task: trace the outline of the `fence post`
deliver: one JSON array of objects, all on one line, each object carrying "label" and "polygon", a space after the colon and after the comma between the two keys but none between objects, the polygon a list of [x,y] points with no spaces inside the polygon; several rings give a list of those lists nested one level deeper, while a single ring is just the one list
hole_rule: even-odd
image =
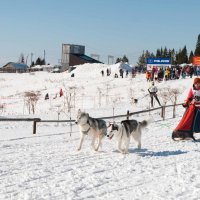
[{"label": "fence post", "polygon": [[33,121],[33,134],[36,134],[36,125],[37,121]]},{"label": "fence post", "polygon": [[175,118],[176,105],[175,103],[173,106],[173,118]]},{"label": "fence post", "polygon": [[129,120],[129,110],[127,110],[127,120]]},{"label": "fence post", "polygon": [[165,119],[165,106],[162,106],[161,109],[161,116],[163,119],[164,121]]}]

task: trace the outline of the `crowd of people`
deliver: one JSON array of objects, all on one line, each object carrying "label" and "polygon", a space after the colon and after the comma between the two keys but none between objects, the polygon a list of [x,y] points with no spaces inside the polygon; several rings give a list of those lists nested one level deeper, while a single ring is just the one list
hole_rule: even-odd
[{"label": "crowd of people", "polygon": [[[137,71],[133,68],[130,72],[130,70],[125,70],[121,68],[119,69],[119,73],[115,73],[114,76],[114,78],[118,78],[119,77],[123,78],[126,77],[127,78],[129,74],[131,74],[133,78],[134,76],[135,78],[136,72]],[[106,70],[106,75],[109,76],[111,75],[111,70],[112,69],[108,68]],[[101,69],[101,74],[103,78],[105,74],[103,69],[102,71]]]},{"label": "crowd of people", "polygon": [[157,81],[168,80],[172,80],[182,78],[186,78],[186,76],[190,76],[188,77],[192,78],[194,74],[195,75],[200,75],[200,69],[199,67],[195,67],[191,66],[187,65],[189,66],[180,67],[182,66],[175,66],[163,68],[153,67],[152,70],[147,70],[146,73],[146,80],[149,81],[153,81],[153,80]]}]

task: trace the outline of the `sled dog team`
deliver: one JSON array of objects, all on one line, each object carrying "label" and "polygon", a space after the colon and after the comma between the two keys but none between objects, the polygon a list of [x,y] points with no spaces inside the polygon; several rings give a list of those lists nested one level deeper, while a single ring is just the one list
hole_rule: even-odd
[{"label": "sled dog team", "polygon": [[128,153],[129,145],[131,136],[138,144],[138,149],[142,148],[141,147],[141,139],[142,129],[148,125],[148,123],[145,119],[141,122],[136,121],[138,120],[128,120],[120,121],[122,122],[118,125],[114,123],[109,123],[108,127],[105,121],[101,119],[98,119],[90,117],[88,113],[83,112],[79,109],[76,121],[74,122],[79,126],[80,132],[80,140],[79,145],[77,150],[81,150],[84,139],[86,135],[87,135],[91,136],[92,140],[91,144],[94,150],[97,152],[102,143],[102,139],[106,136],[111,140],[114,136],[117,140],[118,144],[118,149],[121,153],[126,154]]}]

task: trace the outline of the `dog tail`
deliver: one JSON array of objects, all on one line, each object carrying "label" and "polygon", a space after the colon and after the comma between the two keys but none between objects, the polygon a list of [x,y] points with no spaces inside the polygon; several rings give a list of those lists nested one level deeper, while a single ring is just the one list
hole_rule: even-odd
[{"label": "dog tail", "polygon": [[143,128],[147,126],[148,125],[148,121],[146,120],[142,120],[144,121],[139,122],[140,126]]}]

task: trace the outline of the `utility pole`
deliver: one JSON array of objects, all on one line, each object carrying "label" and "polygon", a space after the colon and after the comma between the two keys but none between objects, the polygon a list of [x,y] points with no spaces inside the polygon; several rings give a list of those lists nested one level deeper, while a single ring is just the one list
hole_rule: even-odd
[{"label": "utility pole", "polygon": [[44,61],[46,64],[45,57],[45,49],[44,52]]},{"label": "utility pole", "polygon": [[29,54],[26,56],[26,64],[27,66],[27,62]]},{"label": "utility pole", "polygon": [[30,67],[32,65],[32,61],[33,53],[31,53],[31,62]]}]

